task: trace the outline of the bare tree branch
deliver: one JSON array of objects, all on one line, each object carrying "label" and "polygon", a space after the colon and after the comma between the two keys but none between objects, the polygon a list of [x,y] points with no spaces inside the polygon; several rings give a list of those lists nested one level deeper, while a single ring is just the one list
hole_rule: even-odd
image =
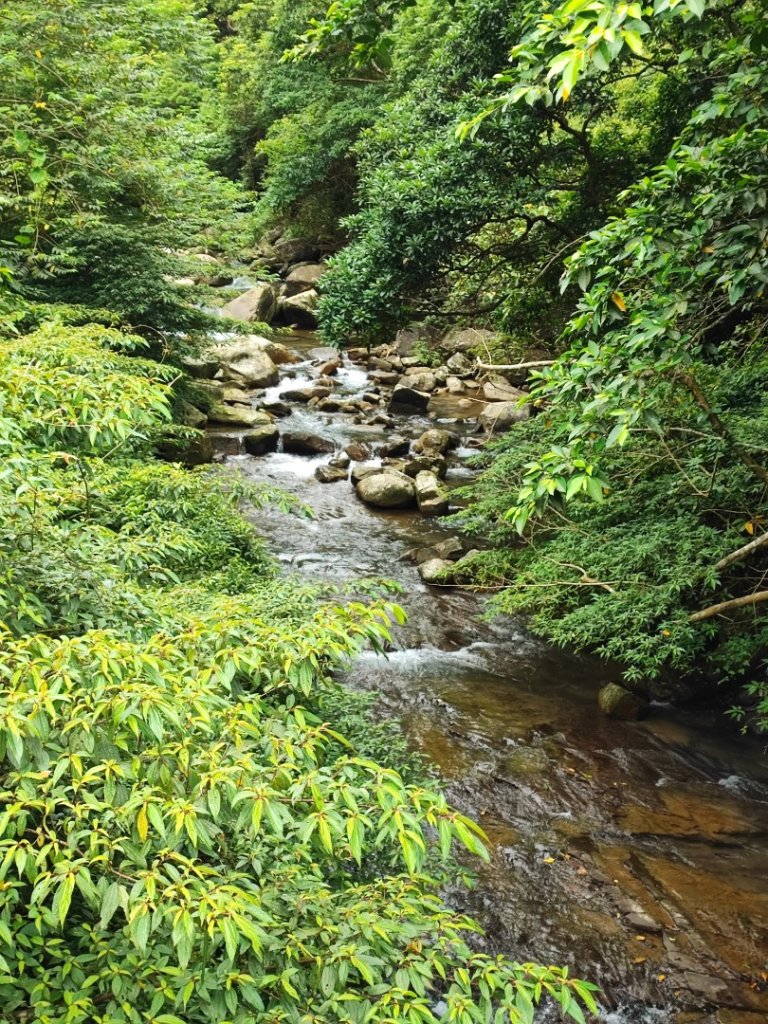
[{"label": "bare tree branch", "polygon": [[736,608],[752,605],[763,602],[768,601],[768,591],[757,591],[759,592],[715,604],[699,611],[689,616],[688,621],[692,623],[702,621]]}]

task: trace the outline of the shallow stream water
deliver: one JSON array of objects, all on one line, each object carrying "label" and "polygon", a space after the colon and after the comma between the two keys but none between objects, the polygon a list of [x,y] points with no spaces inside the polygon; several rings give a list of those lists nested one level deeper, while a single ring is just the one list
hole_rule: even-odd
[{"label": "shallow stream water", "polygon": [[[339,581],[380,575],[399,581],[408,618],[387,658],[362,654],[345,679],[350,687],[378,691],[380,714],[399,717],[410,743],[435,763],[452,803],[484,825],[492,844],[491,864],[480,867],[475,890],[451,893],[452,902],[479,918],[487,930],[489,947],[523,958],[567,964],[604,987],[605,1022],[759,1024],[768,1020],[768,882],[768,761],[764,743],[741,736],[721,717],[655,706],[641,723],[610,722],[597,711],[596,694],[611,673],[593,660],[572,656],[529,635],[518,620],[481,621],[483,595],[425,586],[405,552],[441,539],[447,532],[414,512],[380,512],[361,504],[349,483],[320,484],[313,471],[328,459],[276,453],[255,458],[242,453],[239,431],[215,431],[230,466],[254,481],[278,485],[312,506],[316,518],[307,521],[270,510],[257,513],[257,527],[288,571]],[[391,428],[354,425],[350,416],[296,405],[280,428],[311,431],[334,440],[340,449],[351,440],[381,442],[393,433]],[[464,464],[475,440],[472,421],[451,422],[450,428],[466,435],[447,480],[458,484],[472,475]],[[345,363],[338,375],[337,392],[355,396],[370,386],[365,369]],[[308,361],[282,368],[292,374],[258,401],[311,381],[317,373]],[[397,424],[397,432],[416,437],[436,420],[407,417]],[[449,399],[436,409],[438,417],[467,413]],[[296,335],[285,342],[304,354],[316,342]]]}]

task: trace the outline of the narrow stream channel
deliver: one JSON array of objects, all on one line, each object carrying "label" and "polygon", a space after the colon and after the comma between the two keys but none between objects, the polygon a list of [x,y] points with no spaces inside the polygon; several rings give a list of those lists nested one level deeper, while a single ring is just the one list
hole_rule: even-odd
[{"label": "narrow stream channel", "polygon": [[[480,868],[477,888],[452,895],[453,901],[483,921],[491,948],[522,958],[567,964],[604,987],[605,1022],[756,1024],[768,1020],[768,891],[768,765],[764,743],[739,737],[723,719],[658,707],[641,723],[610,722],[597,711],[596,693],[608,674],[599,664],[549,647],[514,620],[480,621],[482,598],[467,592],[426,587],[405,552],[438,541],[446,531],[414,512],[379,512],[360,503],[348,481],[320,484],[313,471],[329,458],[274,453],[255,458],[241,452],[241,430],[213,433],[229,465],[254,481],[280,486],[314,507],[315,519],[303,520],[272,510],[257,513],[257,526],[287,570],[330,580],[382,575],[400,582],[409,619],[388,658],[363,654],[344,680],[350,687],[378,691],[380,713],[400,718],[410,743],[436,764],[452,803],[481,822],[492,842],[491,864]],[[340,449],[354,439],[378,444],[392,434],[392,428],[355,425],[348,414],[320,412],[297,403],[280,428],[307,431],[332,439]],[[317,372],[308,360],[283,369],[293,375],[257,399],[257,405],[314,379]],[[345,362],[337,376],[337,392],[355,396],[370,386],[364,369]],[[436,421],[409,417],[397,423],[398,432],[415,438]],[[459,447],[447,483],[466,481],[468,448]],[[316,341],[294,336],[286,342],[304,355]],[[450,427],[470,434],[472,421]]]}]

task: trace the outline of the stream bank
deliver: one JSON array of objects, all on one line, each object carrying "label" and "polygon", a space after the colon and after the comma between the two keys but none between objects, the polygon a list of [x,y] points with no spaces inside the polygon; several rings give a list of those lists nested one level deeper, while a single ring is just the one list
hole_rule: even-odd
[{"label": "stream bank", "polygon": [[[765,977],[768,942],[768,899],[764,879],[768,855],[768,770],[762,744],[733,734],[724,721],[655,705],[644,722],[629,723],[606,720],[596,710],[596,693],[608,677],[602,665],[549,647],[512,620],[481,622],[482,602],[475,594],[424,585],[405,552],[435,544],[448,535],[435,521],[410,510],[380,511],[362,504],[348,482],[320,483],[314,473],[329,461],[329,454],[301,455],[278,450],[254,457],[242,449],[246,428],[215,427],[210,436],[222,459],[250,480],[282,487],[314,507],[315,520],[289,518],[274,509],[257,513],[257,526],[288,571],[339,581],[365,576],[386,576],[400,582],[409,622],[398,633],[389,658],[361,655],[344,680],[350,687],[378,691],[380,714],[398,716],[413,747],[427,755],[439,769],[451,802],[481,822],[492,842],[491,864],[481,868],[475,891],[452,893],[454,901],[482,920],[490,946],[519,957],[566,963],[604,987],[608,1021],[669,1021],[678,1024],[759,1024],[768,1013]],[[320,435],[340,450],[353,441],[378,445],[398,433],[413,438],[438,424],[463,435],[449,461],[447,487],[467,480],[472,422],[450,414],[467,410],[445,400],[422,415],[395,415],[382,423],[355,423],[351,414],[293,399],[278,430]],[[313,337],[283,337],[299,361],[282,366],[280,380],[252,398],[257,407],[286,401],[283,393],[315,385],[319,370],[307,356]],[[328,386],[342,406],[371,389],[367,371],[345,359]]]}]

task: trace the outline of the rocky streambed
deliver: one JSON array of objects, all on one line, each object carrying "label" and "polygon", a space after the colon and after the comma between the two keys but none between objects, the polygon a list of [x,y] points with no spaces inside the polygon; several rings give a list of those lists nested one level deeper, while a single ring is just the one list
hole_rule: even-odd
[{"label": "rocky streambed", "polygon": [[[455,486],[468,480],[467,457],[504,418],[493,407],[509,400],[500,381],[478,380],[473,369],[456,358],[449,374],[394,352],[357,353],[358,362],[315,349],[313,336],[293,335],[273,347],[259,387],[236,340],[227,337],[214,365],[192,369],[225,379],[199,381],[208,400],[208,452],[250,479],[284,488],[315,508],[315,519],[303,520],[271,510],[258,513],[257,525],[288,570],[336,581],[383,575],[400,582],[409,619],[387,658],[363,654],[345,680],[352,687],[379,692],[379,713],[399,717],[412,745],[436,763],[452,802],[484,824],[492,842],[491,864],[480,868],[477,888],[452,897],[484,922],[490,946],[518,956],[567,963],[604,986],[605,1021],[688,1024],[760,1024],[768,1019],[768,884],[768,768],[763,744],[734,735],[723,719],[653,705],[640,723],[610,720],[597,711],[596,694],[611,675],[602,665],[558,651],[529,635],[518,621],[481,622],[482,599],[460,588],[429,585],[429,561],[457,564],[466,549],[434,519]],[[384,475],[395,481],[386,508],[361,485]],[[417,492],[419,473],[430,473],[431,498]],[[403,387],[418,394],[400,405]]]}]

